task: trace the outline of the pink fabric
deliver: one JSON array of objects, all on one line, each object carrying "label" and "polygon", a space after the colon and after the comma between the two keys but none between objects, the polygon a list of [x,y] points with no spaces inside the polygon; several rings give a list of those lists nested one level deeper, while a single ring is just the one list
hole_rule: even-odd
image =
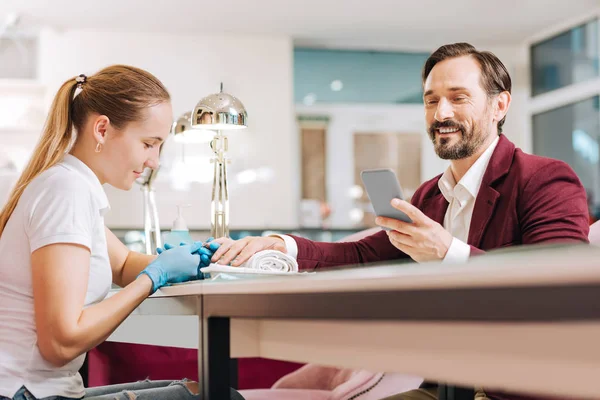
[{"label": "pink fabric", "polygon": [[597,221],[590,226],[589,238],[590,244],[599,245],[600,245],[600,221]]},{"label": "pink fabric", "polygon": [[331,393],[328,391],[320,390],[298,389],[256,389],[254,390],[249,390],[239,391],[245,400],[330,400]]},{"label": "pink fabric", "polygon": [[361,393],[360,400],[377,400],[398,393],[418,388],[424,379],[418,377],[399,374],[374,373],[363,370],[342,369],[333,367],[326,367],[309,364],[282,378],[274,384],[272,390],[248,390],[240,392],[246,400],[271,399],[302,400],[316,399],[331,400],[344,400]]},{"label": "pink fabric", "polygon": [[327,367],[314,364],[307,364],[296,371],[289,374],[278,380],[272,387],[275,389],[279,388],[292,389],[314,389],[331,391],[351,379],[356,372],[350,369],[344,369],[333,367]]}]

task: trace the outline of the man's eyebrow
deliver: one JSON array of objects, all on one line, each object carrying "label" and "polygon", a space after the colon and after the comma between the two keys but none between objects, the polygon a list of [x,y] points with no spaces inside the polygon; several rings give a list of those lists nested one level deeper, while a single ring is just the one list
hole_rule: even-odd
[{"label": "man's eyebrow", "polygon": [[[448,90],[452,92],[463,91],[469,91],[467,88],[463,87],[452,87],[448,89]],[[424,93],[423,97],[426,97],[433,94],[434,93],[433,90],[429,90]]]},{"label": "man's eyebrow", "polygon": [[454,91],[452,92],[459,91],[468,91],[468,89],[464,87],[453,87],[448,90],[450,91]]}]

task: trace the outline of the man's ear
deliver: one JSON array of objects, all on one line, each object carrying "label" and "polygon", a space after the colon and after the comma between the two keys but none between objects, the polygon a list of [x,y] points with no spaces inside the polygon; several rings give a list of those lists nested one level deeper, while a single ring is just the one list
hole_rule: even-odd
[{"label": "man's ear", "polygon": [[504,91],[497,95],[495,100],[494,115],[494,120],[496,123],[502,120],[506,115],[508,111],[511,101],[511,95],[508,91]]}]

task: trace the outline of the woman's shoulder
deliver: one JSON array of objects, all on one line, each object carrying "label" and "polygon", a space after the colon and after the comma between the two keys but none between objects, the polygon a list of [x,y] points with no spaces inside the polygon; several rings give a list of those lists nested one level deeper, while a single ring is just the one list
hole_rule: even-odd
[{"label": "woman's shoulder", "polygon": [[53,191],[78,191],[87,190],[86,180],[78,173],[70,169],[66,168],[60,163],[37,175],[37,177],[33,179],[29,186],[33,189],[43,189]]},{"label": "woman's shoulder", "polygon": [[89,186],[81,175],[63,166],[60,163],[39,174],[39,175],[32,180],[24,191],[22,196],[25,201],[36,203],[41,199],[45,197],[60,198],[75,198],[87,201],[91,199]]}]

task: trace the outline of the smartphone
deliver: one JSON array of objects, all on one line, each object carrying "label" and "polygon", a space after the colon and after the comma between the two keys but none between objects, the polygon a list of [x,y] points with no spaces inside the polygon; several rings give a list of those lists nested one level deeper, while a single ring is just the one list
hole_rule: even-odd
[{"label": "smartphone", "polygon": [[[400,185],[394,171],[390,169],[373,169],[371,170],[365,170],[361,172],[361,177],[376,215],[395,219],[411,223],[413,222],[405,213],[395,208],[391,205],[391,200],[394,198],[404,199]],[[389,230],[388,227],[383,229]]]}]

